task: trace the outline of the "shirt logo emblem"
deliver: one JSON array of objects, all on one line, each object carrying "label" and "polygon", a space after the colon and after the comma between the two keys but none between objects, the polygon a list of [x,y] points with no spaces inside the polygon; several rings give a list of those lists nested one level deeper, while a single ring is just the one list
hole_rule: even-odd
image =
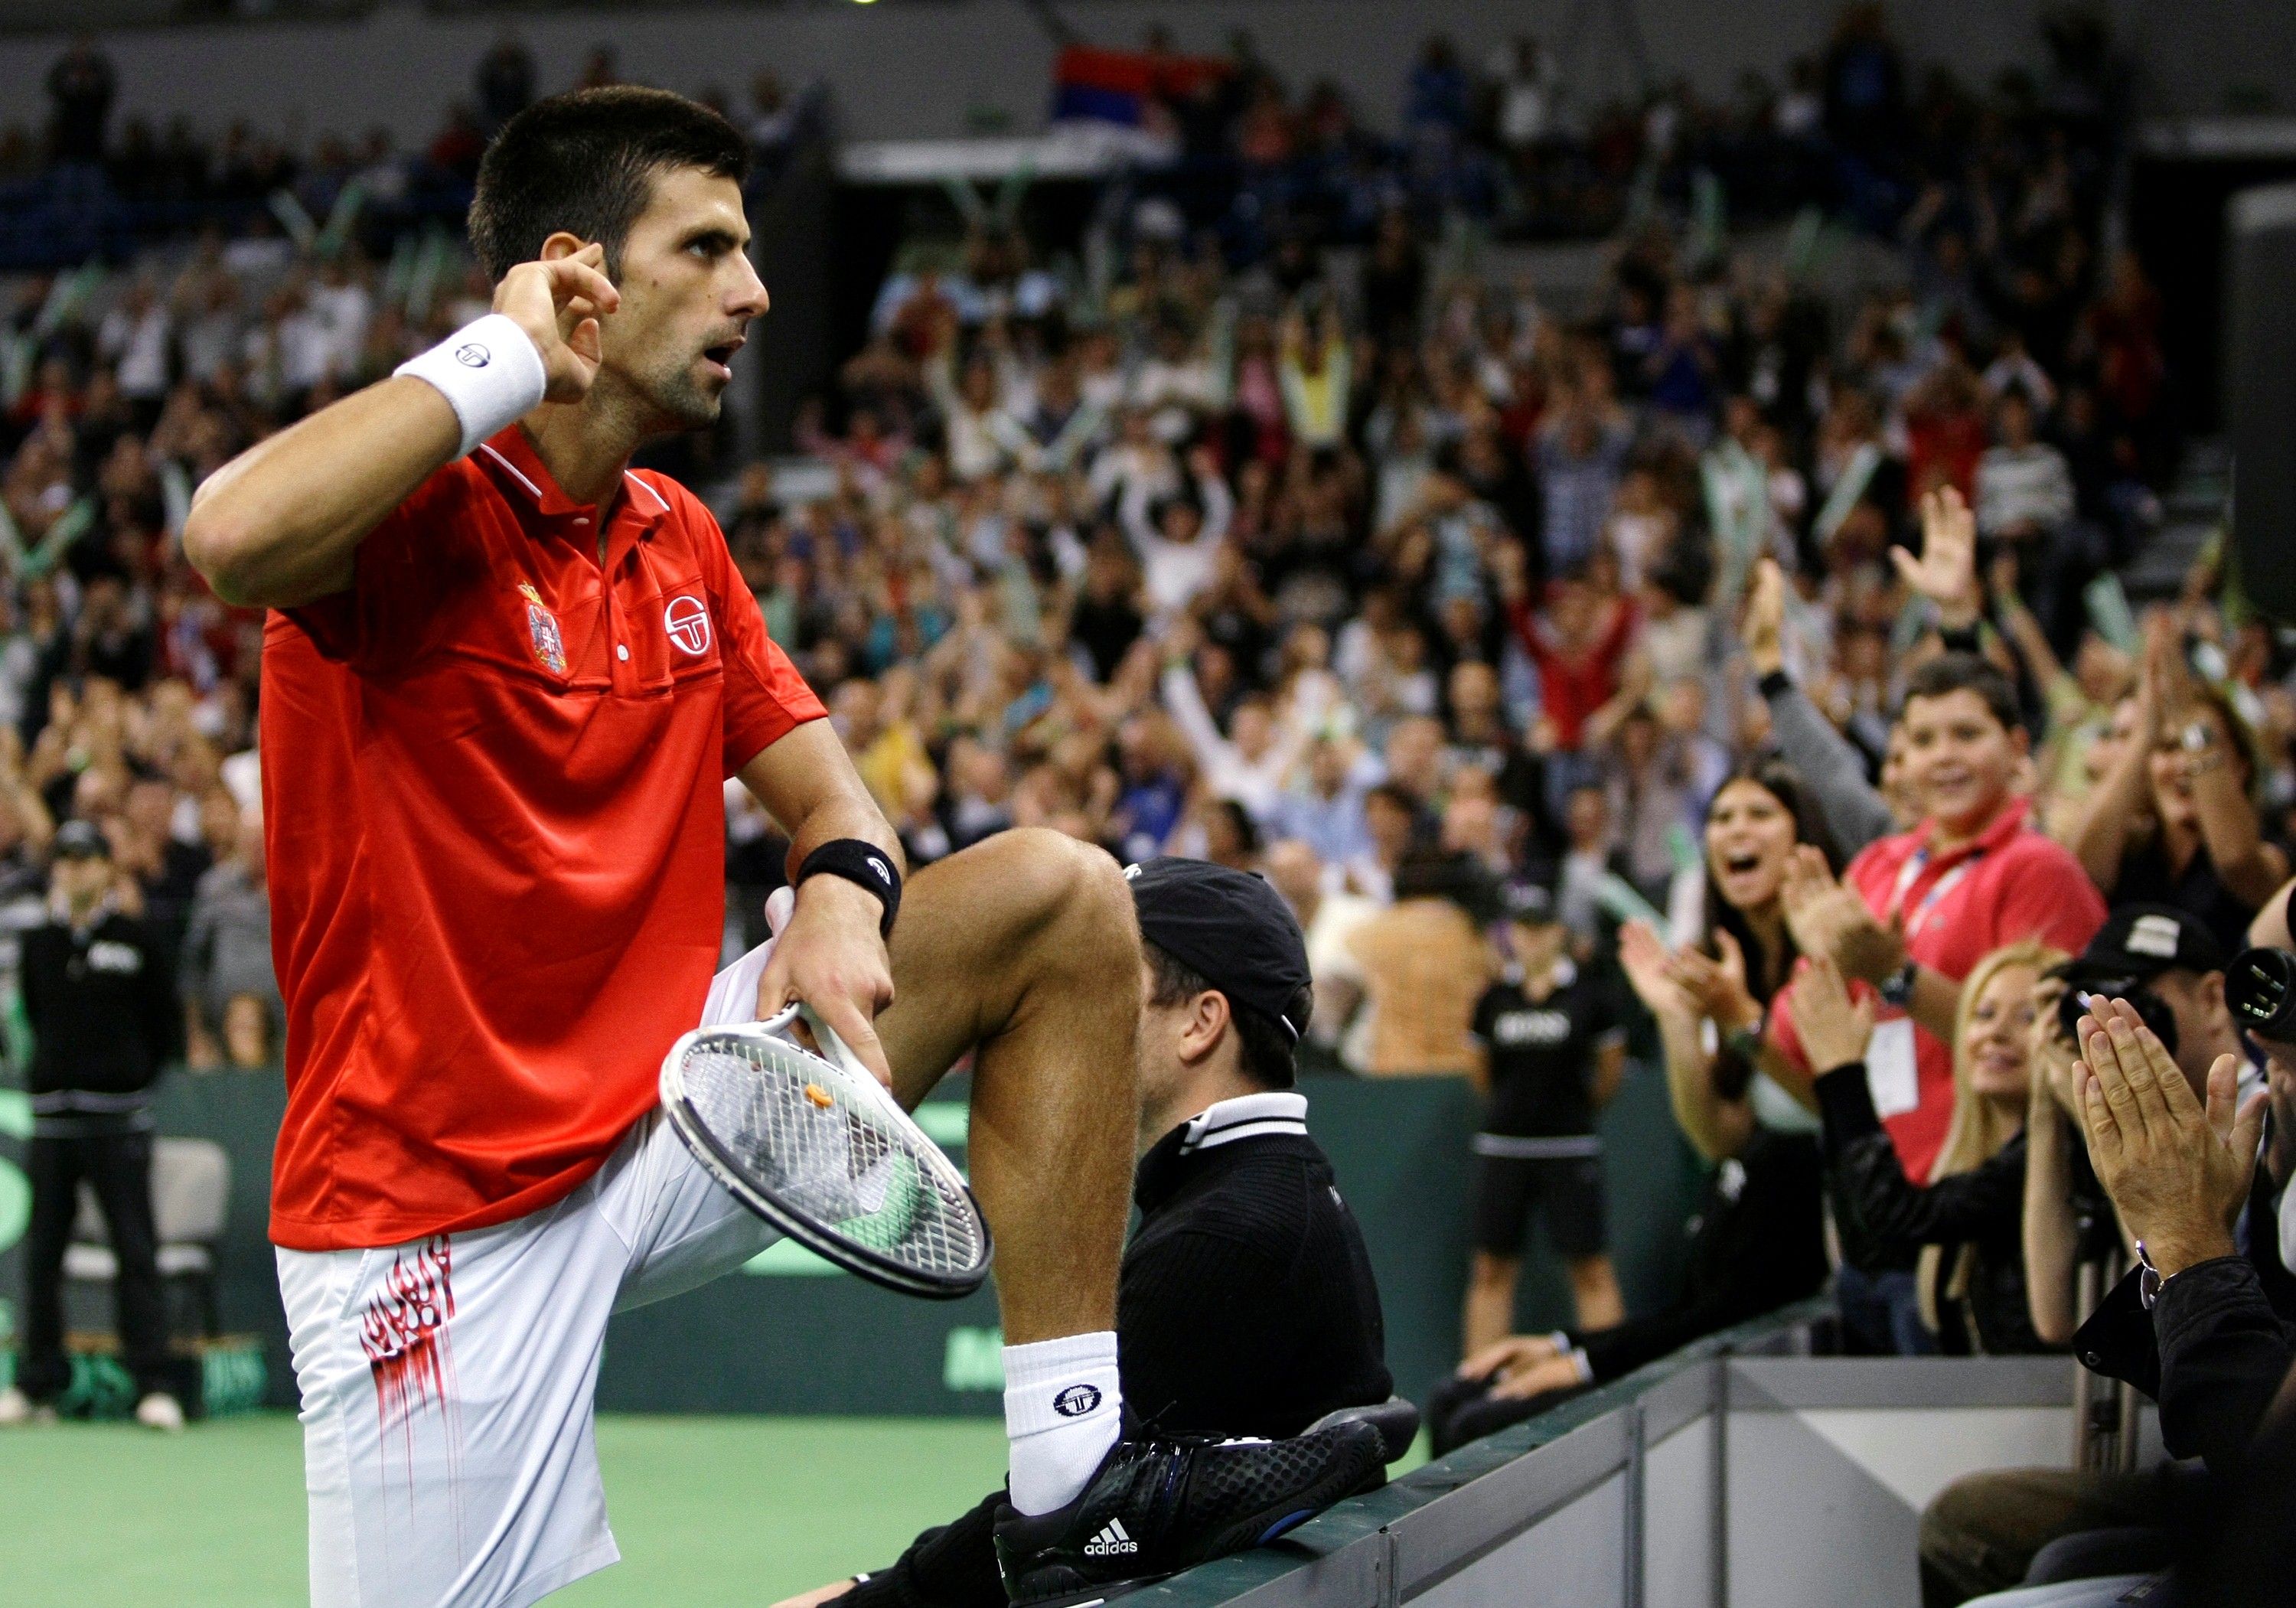
[{"label": "shirt logo emblem", "polygon": [[539,595],[530,585],[521,583],[518,589],[526,600],[526,611],[532,652],[538,661],[554,675],[563,675],[567,666],[562,634],[554,615],[545,606]]},{"label": "shirt logo emblem", "polygon": [[471,342],[457,348],[453,354],[457,362],[467,367],[480,368],[488,365],[490,360],[490,351],[484,344]]},{"label": "shirt logo emblem", "polygon": [[672,642],[688,655],[699,656],[706,652],[709,645],[710,629],[707,611],[700,600],[689,595],[676,598],[668,604],[665,612],[665,628]]},{"label": "shirt logo emblem", "polygon": [[94,971],[134,974],[143,970],[143,956],[131,945],[111,940],[99,940],[90,947],[87,956],[87,965]]}]

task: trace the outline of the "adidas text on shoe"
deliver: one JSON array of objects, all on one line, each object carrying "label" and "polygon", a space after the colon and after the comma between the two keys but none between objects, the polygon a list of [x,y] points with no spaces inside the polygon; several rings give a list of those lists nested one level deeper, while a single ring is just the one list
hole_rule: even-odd
[{"label": "adidas text on shoe", "polygon": [[1138,1545],[1126,1533],[1121,1519],[1111,1519],[1083,1548],[1086,1556],[1111,1557],[1138,1553]]},{"label": "adidas text on shoe", "polygon": [[995,1544],[1008,1596],[1021,1608],[1059,1608],[1115,1596],[1202,1562],[1256,1546],[1285,1532],[1375,1479],[1383,1463],[1379,1432],[1367,1423],[1349,1421],[1284,1440],[1234,1440],[1156,1436],[1119,1441],[1073,1503],[1049,1514],[1026,1516],[1005,1505],[996,1518]]}]

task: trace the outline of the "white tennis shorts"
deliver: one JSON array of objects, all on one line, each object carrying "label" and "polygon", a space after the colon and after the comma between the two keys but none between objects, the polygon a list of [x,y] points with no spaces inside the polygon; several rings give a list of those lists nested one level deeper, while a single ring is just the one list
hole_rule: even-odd
[{"label": "white tennis shorts", "polygon": [[[381,1249],[276,1252],[304,1426],[313,1608],[517,1608],[619,1559],[608,1523],[594,1440],[594,1396],[609,1316],[685,1292],[739,1268],[779,1236],[709,1178],[658,1111],[634,1127],[595,1176],[555,1205],[501,1226]],[[719,976],[705,1021],[750,1019],[762,948]]]}]

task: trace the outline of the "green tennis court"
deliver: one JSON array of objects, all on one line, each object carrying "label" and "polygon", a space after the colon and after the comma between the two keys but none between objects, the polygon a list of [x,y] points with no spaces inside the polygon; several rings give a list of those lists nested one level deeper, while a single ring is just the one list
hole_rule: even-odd
[{"label": "green tennis court", "polygon": [[[995,1418],[901,1419],[602,1416],[597,1438],[621,1564],[570,1587],[552,1600],[583,1608],[676,1603],[683,1608],[755,1608],[853,1570],[889,1562],[921,1526],[951,1518],[1003,1480],[1004,1426]],[[307,1602],[299,1426],[286,1414],[265,1414],[195,1425],[182,1436],[160,1437],[131,1426],[70,1423],[12,1432],[0,1439],[0,1597],[12,1608],[285,1608]]]}]

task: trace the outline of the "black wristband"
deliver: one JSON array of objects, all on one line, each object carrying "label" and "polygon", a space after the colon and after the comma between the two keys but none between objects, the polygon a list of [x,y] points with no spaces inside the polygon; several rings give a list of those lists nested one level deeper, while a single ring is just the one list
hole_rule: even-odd
[{"label": "black wristband", "polygon": [[1947,651],[1956,652],[1980,653],[1982,648],[1980,629],[1982,622],[1981,619],[1965,627],[1948,628],[1940,625],[1939,631],[1940,642]]},{"label": "black wristband", "polygon": [[798,886],[815,874],[827,874],[854,882],[878,897],[883,907],[880,935],[889,938],[900,904],[902,878],[889,852],[864,840],[840,839],[824,843],[810,852],[800,866],[794,882]]}]

